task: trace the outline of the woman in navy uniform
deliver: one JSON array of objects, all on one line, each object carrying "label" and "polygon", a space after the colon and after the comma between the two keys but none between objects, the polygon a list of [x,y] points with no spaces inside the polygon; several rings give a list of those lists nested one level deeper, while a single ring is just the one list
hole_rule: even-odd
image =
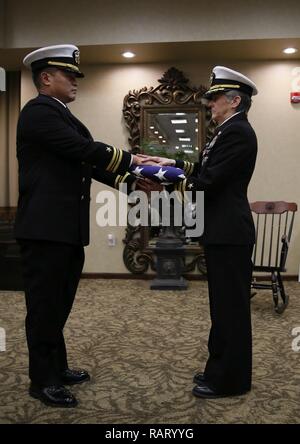
[{"label": "woman in navy uniform", "polygon": [[25,57],[24,64],[32,69],[33,80],[40,94],[25,105],[20,114],[17,131],[17,154],[19,165],[19,198],[15,229],[15,235],[20,245],[23,264],[25,292],[27,310],[26,331],[29,354],[30,395],[49,405],[67,407],[77,406],[77,399],[63,386],[81,383],[91,378],[85,370],[69,370],[63,329],[71,310],[84,261],[84,246],[89,243],[89,222],[90,188],[92,178],[117,188],[120,183],[126,182],[130,185],[136,179],[126,171],[131,163],[139,164],[140,160],[135,156],[104,143],[94,141],[89,131],[69,110],[66,104],[75,100],[77,89],[77,77],[84,77],[79,68],[79,49],[72,45],[57,45],[36,50]]},{"label": "woman in navy uniform", "polygon": [[[206,398],[214,398],[244,394],[251,389],[252,357],[252,344],[250,302],[250,291],[252,271],[252,264],[251,260],[253,245],[255,241],[255,230],[247,196],[247,189],[254,170],[257,152],[257,141],[255,133],[247,119],[247,113],[251,105],[251,96],[258,93],[255,84],[242,74],[225,67],[218,66],[213,69],[211,86],[205,95],[212,114],[212,119],[218,124],[214,136],[202,152],[199,163],[176,161],[175,166],[184,169],[187,179],[175,185],[175,189],[182,192],[189,191],[204,191],[204,233],[202,237],[206,259],[211,321],[211,327],[208,344],[209,357],[204,372],[198,373],[194,376],[195,386],[192,393],[196,396]],[[151,158],[162,165],[173,165],[175,161],[162,158]]]}]

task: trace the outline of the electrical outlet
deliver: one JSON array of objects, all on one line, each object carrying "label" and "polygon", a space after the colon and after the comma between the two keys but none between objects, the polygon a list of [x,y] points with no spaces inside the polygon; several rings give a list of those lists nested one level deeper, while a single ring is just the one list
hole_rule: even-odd
[{"label": "electrical outlet", "polygon": [[108,245],[111,246],[111,247],[116,245],[116,240],[114,235],[112,234],[108,234],[107,238],[108,242]]}]

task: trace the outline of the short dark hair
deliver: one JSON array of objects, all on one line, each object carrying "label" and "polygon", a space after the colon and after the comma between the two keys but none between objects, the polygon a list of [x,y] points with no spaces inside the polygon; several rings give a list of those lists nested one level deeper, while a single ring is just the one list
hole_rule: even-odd
[{"label": "short dark hair", "polygon": [[33,72],[32,75],[33,82],[37,89],[38,90],[40,89],[42,85],[41,82],[41,74],[42,72],[53,73],[57,71],[57,68],[55,67],[46,67]]},{"label": "short dark hair", "polygon": [[252,100],[250,96],[247,94],[243,92],[236,90],[230,90],[226,92],[225,91],[225,96],[230,100],[232,100],[237,96],[241,97],[241,101],[239,105],[236,109],[236,113],[237,112],[243,111],[247,113],[249,110],[252,104]]}]

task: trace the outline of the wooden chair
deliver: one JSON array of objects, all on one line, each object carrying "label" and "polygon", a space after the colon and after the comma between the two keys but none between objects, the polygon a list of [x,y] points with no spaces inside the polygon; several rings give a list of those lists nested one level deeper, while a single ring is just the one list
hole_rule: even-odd
[{"label": "wooden chair", "polygon": [[[284,311],[288,304],[288,296],[285,291],[281,275],[280,273],[286,271],[285,267],[293,226],[295,214],[297,210],[297,204],[281,201],[268,202],[262,201],[259,201],[249,204],[254,217],[256,232],[256,241],[253,253],[253,271],[258,272],[271,273],[271,284],[258,283],[253,277],[252,284],[252,288],[257,289],[271,289],[273,297],[275,311],[280,314]],[[251,294],[252,298],[256,293]],[[279,295],[282,300],[279,302]]]}]

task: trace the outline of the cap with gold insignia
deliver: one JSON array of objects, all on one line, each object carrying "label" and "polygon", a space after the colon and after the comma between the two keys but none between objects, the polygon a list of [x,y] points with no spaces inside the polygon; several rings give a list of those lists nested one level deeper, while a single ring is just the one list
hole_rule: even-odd
[{"label": "cap with gold insignia", "polygon": [[75,73],[77,77],[84,77],[84,74],[80,71],[79,67],[80,59],[80,54],[79,50],[76,46],[68,44],[64,44],[60,45],[57,45],[45,47],[36,50],[30,53],[24,58],[23,62],[26,67],[31,68],[33,72],[34,72],[47,67],[55,67],[62,70],[70,72]]},{"label": "cap with gold insignia", "polygon": [[242,92],[250,96],[255,95],[258,93],[256,85],[249,78],[238,72],[226,67],[222,66],[217,66],[213,68],[211,79],[211,84],[209,90],[205,93],[203,97],[209,99],[214,94],[225,92],[229,90],[237,90]]}]

